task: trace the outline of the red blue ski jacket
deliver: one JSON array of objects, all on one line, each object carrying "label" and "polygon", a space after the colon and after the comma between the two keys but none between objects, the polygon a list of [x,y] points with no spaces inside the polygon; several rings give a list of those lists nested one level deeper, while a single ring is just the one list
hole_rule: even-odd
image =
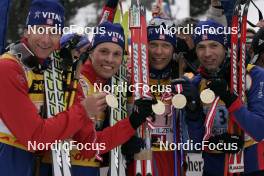
[{"label": "red blue ski jacket", "polygon": [[[251,173],[257,171],[264,170],[264,102],[264,69],[257,66],[249,65],[248,68],[248,74],[250,78],[252,83],[246,93],[247,99],[247,105],[243,105],[241,101],[238,99],[227,109],[221,100],[217,107],[216,115],[212,129],[212,133],[217,135],[226,132],[227,126],[227,121],[229,117],[233,119],[245,133],[247,136],[245,142],[244,149],[245,147],[244,157],[245,173]],[[203,152],[204,164],[204,173],[215,175],[223,176],[225,155],[226,154],[212,151],[210,152]],[[201,142],[203,138],[205,132],[204,123],[204,117],[200,117],[199,120],[195,121],[188,120],[189,136],[196,142]],[[204,79],[203,79],[201,75],[197,75],[194,79],[192,83],[198,87],[200,87]],[[206,109],[204,106],[204,111],[206,115]]]}]

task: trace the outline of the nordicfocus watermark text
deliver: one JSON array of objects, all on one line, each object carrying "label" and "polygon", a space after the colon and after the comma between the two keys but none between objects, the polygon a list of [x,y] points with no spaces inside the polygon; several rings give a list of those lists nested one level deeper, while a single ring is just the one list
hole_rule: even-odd
[{"label": "nordicfocus watermark text", "polygon": [[[154,29],[156,33],[173,35],[180,34],[189,34],[191,35],[196,34],[200,35],[207,34],[237,34],[238,32],[238,28],[236,27],[209,27],[209,25],[202,25],[202,27],[196,27],[192,24],[188,24],[187,26],[176,26],[178,27],[172,26],[160,25],[160,27],[152,29],[153,31]],[[53,35],[59,34],[59,35],[67,33],[71,33],[88,34],[86,35],[93,34],[105,34],[105,27],[88,27],[90,26],[83,27],[76,25],[71,25],[67,27],[62,27],[59,23],[59,25],[55,24],[55,26],[45,26],[29,25],[27,26],[28,32],[28,33],[39,34],[55,34]]]},{"label": "nordicfocus watermark text", "polygon": [[82,144],[84,143],[78,143],[78,142],[73,140],[69,141],[64,141],[63,144],[61,140],[56,140],[55,142],[51,143],[38,143],[35,141],[28,141],[27,149],[30,150],[67,150],[77,149],[78,150],[96,150],[94,151],[101,150],[105,150],[106,148],[106,144],[104,143],[88,143]]},{"label": "nordicfocus watermark text", "polygon": [[202,25],[202,27],[196,27],[192,24],[188,24],[188,25],[184,27],[180,26],[174,27],[176,26],[168,26],[162,25],[158,28],[156,28],[152,29],[157,31],[155,31],[156,33],[172,35],[181,34],[188,34],[192,35],[195,34],[199,35],[208,34],[226,34],[224,35],[231,34],[237,34],[238,32],[238,28],[236,27],[216,27],[218,28],[213,27],[209,27],[209,25]]},{"label": "nordicfocus watermark text", "polygon": [[238,144],[236,143],[211,143],[208,141],[203,141],[200,143],[194,143],[194,141],[192,140],[188,140],[184,143],[171,143],[167,141],[166,142],[160,141],[160,145],[159,146],[160,150],[180,150],[182,149],[187,151],[191,151],[195,150],[199,151],[204,150],[209,150],[214,151],[212,150],[223,151],[237,151],[238,149]]},{"label": "nordicfocus watermark text", "polygon": [[129,85],[128,85],[126,81],[125,83],[124,83],[117,85],[104,85],[100,83],[99,84],[95,83],[94,84],[94,92],[98,91],[99,90],[101,92],[111,92],[111,90],[115,90],[118,92],[134,92],[140,89],[144,91],[146,93],[150,92],[155,93],[172,92],[171,85],[149,85],[151,86],[141,83],[140,83]]},{"label": "nordicfocus watermark text", "polygon": [[57,24],[54,26],[42,26],[32,25],[34,26],[29,25],[27,26],[27,30],[29,34],[49,34],[58,35],[69,33],[87,34],[85,35],[94,34],[105,34],[106,32],[105,27],[81,27],[77,25],[71,25],[67,27],[61,27],[60,23],[58,26]]}]

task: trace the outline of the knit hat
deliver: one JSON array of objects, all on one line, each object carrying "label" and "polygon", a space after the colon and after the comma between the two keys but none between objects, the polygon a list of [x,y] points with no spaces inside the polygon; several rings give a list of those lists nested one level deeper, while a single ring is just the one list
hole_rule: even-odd
[{"label": "knit hat", "polygon": [[[176,47],[176,35],[173,30],[170,30],[173,26],[174,27],[176,26],[170,20],[158,17],[154,17],[150,22],[147,28],[148,36],[148,41],[159,40],[165,41],[170,43],[173,47]],[[168,30],[166,30],[167,28]]]},{"label": "knit hat", "polygon": [[260,28],[253,38],[253,39],[251,47],[253,49],[254,55],[253,59],[249,62],[253,64],[254,64],[257,60],[259,56],[263,51],[264,53],[264,28]]},{"label": "knit hat", "polygon": [[91,49],[93,49],[98,45],[102,43],[109,42],[114,43],[118,45],[124,50],[125,46],[125,38],[124,31],[121,25],[117,23],[112,23],[107,21],[102,23],[96,28],[100,28],[99,32],[100,31],[104,31],[103,32],[97,33],[94,34],[92,41],[92,45]]},{"label": "knit hat", "polygon": [[227,36],[225,33],[224,26],[212,20],[208,20],[206,21],[201,21],[196,25],[195,32],[193,36],[193,38],[195,45],[202,41],[211,40],[216,41],[220,43],[226,48],[227,48]]},{"label": "knit hat", "polygon": [[29,12],[27,17],[26,24],[27,26],[40,25],[46,25],[59,27],[63,28],[64,26],[64,7],[56,0],[33,0],[31,4]]}]

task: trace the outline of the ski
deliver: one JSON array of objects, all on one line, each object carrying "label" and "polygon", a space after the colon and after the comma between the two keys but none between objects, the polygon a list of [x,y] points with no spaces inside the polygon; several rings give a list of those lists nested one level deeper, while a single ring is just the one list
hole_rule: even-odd
[{"label": "ski", "polygon": [[[59,50],[53,52],[50,57],[51,59],[51,63],[44,73],[44,79],[45,93],[47,109],[47,114],[48,118],[52,118],[55,115],[60,112],[65,111],[73,104],[76,92],[80,74],[80,67],[83,59],[79,59],[74,67],[73,60],[66,55],[64,50],[72,50],[76,45],[79,41],[80,37],[76,36],[63,48],[59,52]],[[65,148],[70,144],[66,141],[57,141],[57,150],[52,150],[53,174],[55,176],[71,176],[70,150],[70,148]]]},{"label": "ski", "polygon": [[[44,77],[45,93],[47,108],[47,114],[48,118],[51,118],[58,113],[64,111],[66,107],[65,101],[65,97],[63,87],[63,82],[62,63],[62,59],[58,51],[56,51],[52,53],[51,58],[51,64],[49,68],[44,72]],[[61,146],[65,146],[67,145],[63,145],[63,142],[59,142],[57,148],[59,150],[52,150],[53,171],[53,175],[56,176],[71,176],[70,151],[70,150],[63,147]]]},{"label": "ski", "polygon": [[[246,88],[246,39],[247,21],[247,17],[248,9],[250,4],[250,0],[246,1],[244,6],[243,13],[242,12],[241,4],[244,3],[240,0],[238,0],[235,6],[234,13],[232,21],[232,27],[237,27],[238,31],[238,34],[231,34],[231,55],[230,59],[231,71],[230,89],[234,94],[238,95],[242,102],[245,103],[246,95],[245,96]],[[242,149],[241,151],[235,154],[226,154],[225,159],[225,165],[224,174],[225,176],[232,175],[235,173],[239,173],[244,172],[244,150]],[[243,132],[234,121],[230,120],[228,123],[228,132],[231,134],[235,134],[244,135]],[[228,118],[231,119],[233,118]]]},{"label": "ski", "polygon": [[[129,25],[131,33],[131,48],[132,64],[131,62],[132,68],[132,83],[135,87],[133,94],[134,100],[142,98],[151,98],[150,92],[143,91],[143,86],[149,86],[149,70],[148,65],[147,30],[147,26],[145,16],[145,8],[141,4],[139,0],[131,0],[131,6],[129,12]],[[144,150],[139,153],[135,155],[135,176],[152,176],[152,164],[151,159],[152,155],[151,150],[151,146],[150,131],[145,122],[138,130],[138,135],[145,140],[146,146]]]},{"label": "ski", "polygon": [[[110,119],[110,126],[112,126],[122,119],[126,118],[127,114],[127,96],[126,91],[120,91],[117,87],[121,87],[125,90],[127,82],[127,66],[126,68],[127,61],[127,57],[128,56],[124,55],[122,61],[122,63],[118,71],[111,79],[111,85],[119,85],[114,88],[111,93],[118,99],[118,108],[111,108]],[[121,152],[121,147],[119,146],[110,151],[110,156],[111,160],[110,165],[110,170],[111,176],[121,176],[125,175],[125,159],[123,156]],[[120,23],[124,29],[124,32],[126,32],[128,27],[128,12],[127,12],[123,15],[122,11],[122,7],[120,3],[119,2],[119,6],[115,14],[114,23]],[[126,40],[127,42],[127,37]]]}]

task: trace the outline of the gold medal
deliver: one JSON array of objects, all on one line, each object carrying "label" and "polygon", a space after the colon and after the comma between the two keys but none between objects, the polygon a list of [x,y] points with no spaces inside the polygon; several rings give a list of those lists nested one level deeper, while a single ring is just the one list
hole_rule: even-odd
[{"label": "gold medal", "polygon": [[212,103],[214,101],[215,97],[215,96],[214,92],[210,89],[209,88],[204,90],[203,90],[200,95],[200,98],[203,103],[208,104]]},{"label": "gold medal", "polygon": [[173,96],[172,100],[172,104],[175,108],[180,109],[184,108],[185,107],[187,102],[186,97],[182,94],[175,94],[177,95]]},{"label": "gold medal", "polygon": [[155,114],[160,115],[164,114],[165,110],[165,106],[164,103],[159,100],[157,100],[157,104],[152,105],[152,109]]},{"label": "gold medal", "polygon": [[118,103],[117,99],[114,95],[110,94],[106,95],[106,102],[109,107],[114,108],[118,108]]}]

